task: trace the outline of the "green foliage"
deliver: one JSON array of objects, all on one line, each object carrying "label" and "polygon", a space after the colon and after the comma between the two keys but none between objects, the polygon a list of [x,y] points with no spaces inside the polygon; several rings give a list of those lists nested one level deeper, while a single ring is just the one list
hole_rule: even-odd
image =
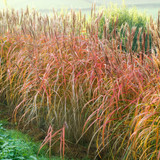
[{"label": "green foliage", "polygon": [[27,137],[24,137],[23,135],[16,131],[8,131],[3,128],[2,124],[0,124],[0,159],[10,159],[14,160],[29,159],[31,160],[32,158],[33,160],[37,159],[36,156],[36,152],[35,148],[37,148],[36,145],[27,140]]}]

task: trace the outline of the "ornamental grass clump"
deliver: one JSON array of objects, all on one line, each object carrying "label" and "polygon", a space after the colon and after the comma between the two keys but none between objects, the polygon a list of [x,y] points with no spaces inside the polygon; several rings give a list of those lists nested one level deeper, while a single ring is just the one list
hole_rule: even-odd
[{"label": "ornamental grass clump", "polygon": [[[159,137],[159,93],[160,89],[159,80],[159,38],[159,29],[159,21],[157,25],[152,23],[148,27],[147,35],[152,34],[153,43],[152,48],[147,50],[150,54],[146,54],[145,46],[146,42],[146,32],[142,35],[142,47],[139,46],[139,52],[132,52],[133,38],[136,29],[132,27],[131,31],[128,25],[125,26],[129,40],[126,45],[128,47],[126,51],[123,50],[123,44],[118,36],[118,32],[114,32],[115,38],[107,38],[99,39],[98,35],[99,31],[98,28],[103,12],[96,15],[92,9],[92,19],[88,22],[82,14],[73,11],[69,14],[59,14],[54,11],[54,17],[42,16],[33,10],[32,14],[28,9],[24,12],[22,11],[20,16],[14,18],[15,11],[1,13],[1,21],[6,23],[7,27],[2,31],[0,39],[1,60],[0,77],[0,87],[1,99],[11,108],[13,120],[19,124],[26,126],[30,124],[41,129],[47,134],[40,148],[40,149],[49,144],[49,153],[51,156],[54,143],[58,143],[60,153],[63,158],[67,147],[72,144],[83,145],[88,146],[88,155],[93,151],[95,159],[99,157],[106,159],[154,159],[158,158],[160,154]],[[104,36],[107,36],[107,30],[108,24],[106,22]],[[14,20],[9,22],[8,19]],[[116,30],[117,24],[114,25]]]}]

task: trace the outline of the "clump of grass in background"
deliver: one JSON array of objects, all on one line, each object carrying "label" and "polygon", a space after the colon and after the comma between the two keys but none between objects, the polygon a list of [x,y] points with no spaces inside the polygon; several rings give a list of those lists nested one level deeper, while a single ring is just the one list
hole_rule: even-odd
[{"label": "clump of grass in background", "polygon": [[[135,8],[129,9],[124,6],[118,7],[116,5],[112,5],[108,8],[104,8],[103,10],[104,12],[103,16],[100,21],[99,34],[99,38],[100,38],[104,37],[103,33],[104,31],[104,27],[108,20],[108,36],[111,38],[116,38],[114,32],[119,34],[120,35],[120,39],[122,43],[123,47],[123,50],[127,51],[126,44],[129,39],[128,38],[128,37],[126,29],[128,30],[129,27],[129,32],[131,32],[132,28],[135,27],[136,27],[135,33],[134,33],[132,42],[133,40],[132,50],[135,51],[140,51],[136,49],[138,49],[138,45],[137,41],[140,41],[141,45],[141,49],[142,47],[142,34],[144,31],[147,32],[147,27],[149,24],[149,17],[148,17],[143,13],[137,12],[139,11]],[[145,48],[147,51],[147,47],[151,48],[151,35],[149,35],[149,39],[146,35],[146,39]],[[140,34],[138,39],[139,30],[141,29]],[[126,25],[128,25],[128,28],[126,28]],[[113,36],[113,37],[110,36],[114,35]]]}]

